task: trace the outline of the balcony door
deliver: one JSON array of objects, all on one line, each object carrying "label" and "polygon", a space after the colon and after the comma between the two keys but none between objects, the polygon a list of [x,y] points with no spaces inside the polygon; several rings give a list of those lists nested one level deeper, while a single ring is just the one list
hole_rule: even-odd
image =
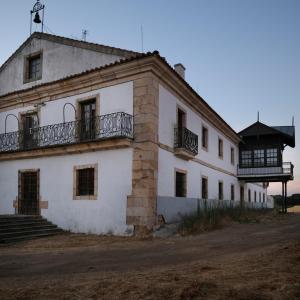
[{"label": "balcony door", "polygon": [[38,114],[35,112],[31,113],[28,113],[22,116],[23,136],[23,145],[25,149],[29,149],[34,148],[38,146],[38,119]]},{"label": "balcony door", "polygon": [[19,173],[19,190],[18,213],[25,215],[39,215],[39,171],[26,171]]},{"label": "balcony door", "polygon": [[80,135],[80,140],[91,140],[95,138],[95,134],[96,134],[95,130],[96,112],[96,100],[94,99],[92,100],[86,101],[81,103],[81,108],[80,106],[81,112]]},{"label": "balcony door", "polygon": [[186,127],[186,113],[182,110],[179,108],[177,110],[177,125],[178,131],[182,131],[183,128]]}]

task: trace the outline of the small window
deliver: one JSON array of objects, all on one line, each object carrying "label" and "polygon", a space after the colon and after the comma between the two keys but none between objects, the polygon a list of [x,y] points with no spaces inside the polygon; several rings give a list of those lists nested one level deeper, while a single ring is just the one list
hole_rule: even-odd
[{"label": "small window", "polygon": [[261,204],[262,197],[260,196],[262,196],[260,191],[259,196],[259,201]]},{"label": "small window", "polygon": [[40,80],[42,77],[42,55],[41,53],[37,53],[39,54],[30,55],[25,58],[25,62],[24,79],[24,83],[33,81]]},{"label": "small window", "polygon": [[219,158],[223,158],[223,140],[219,138],[218,141],[218,154]]},{"label": "small window", "polygon": [[235,188],[233,184],[231,184],[231,199],[232,201],[235,200]]},{"label": "small window", "polygon": [[257,192],[255,190],[254,195],[254,202],[257,202]]},{"label": "small window", "polygon": [[252,190],[248,189],[248,202],[251,202],[251,191]]},{"label": "small window", "polygon": [[219,181],[218,186],[218,194],[219,200],[223,200],[224,199],[223,192],[223,182],[221,181]]},{"label": "small window", "polygon": [[208,179],[206,177],[202,177],[202,199],[208,199]]},{"label": "small window", "polygon": [[202,126],[202,147],[206,150],[208,150],[208,129],[206,127]]},{"label": "small window", "polygon": [[231,147],[230,152],[230,157],[232,166],[233,165],[235,164],[235,152],[233,147]]},{"label": "small window", "polygon": [[180,171],[176,171],[175,176],[176,185],[175,190],[175,196],[178,197],[186,197],[186,173]]},{"label": "small window", "polygon": [[97,198],[97,188],[98,168],[97,164],[93,164],[95,165],[88,165],[78,166],[74,167],[73,184],[74,185],[73,190],[73,199],[76,200],[96,200]]}]

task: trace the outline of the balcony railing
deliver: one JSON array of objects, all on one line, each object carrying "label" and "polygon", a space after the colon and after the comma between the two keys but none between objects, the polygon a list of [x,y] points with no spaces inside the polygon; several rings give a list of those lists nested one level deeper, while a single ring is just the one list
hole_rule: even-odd
[{"label": "balcony railing", "polygon": [[17,131],[4,134],[0,134],[0,152],[7,152],[29,150],[52,146],[73,144],[78,143],[113,138],[133,138],[133,117],[125,112],[120,112],[109,114],[95,117],[95,118],[82,121],[81,120],[55,124],[34,128],[24,131]]},{"label": "balcony railing", "polygon": [[293,171],[294,165],[290,162],[283,162],[281,166],[277,166],[257,167],[249,167],[251,168],[245,167],[240,168],[238,165],[237,174],[240,177],[255,176],[259,177],[260,176],[277,176],[275,175],[284,176],[293,176]]},{"label": "balcony railing", "polygon": [[174,131],[174,148],[179,148],[184,149],[190,152],[194,155],[198,155],[198,136],[183,126],[182,128],[175,128]]}]

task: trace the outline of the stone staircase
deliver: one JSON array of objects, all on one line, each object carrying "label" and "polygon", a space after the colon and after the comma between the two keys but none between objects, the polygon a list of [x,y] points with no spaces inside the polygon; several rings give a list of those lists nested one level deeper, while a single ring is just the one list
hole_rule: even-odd
[{"label": "stone staircase", "polygon": [[21,241],[42,237],[54,235],[58,234],[64,231],[40,216],[14,215],[0,215],[0,245],[14,243]]}]

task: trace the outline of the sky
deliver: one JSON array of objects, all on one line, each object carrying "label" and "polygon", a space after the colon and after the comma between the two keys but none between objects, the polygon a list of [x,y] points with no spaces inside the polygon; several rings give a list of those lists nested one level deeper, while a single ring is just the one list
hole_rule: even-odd
[{"label": "sky", "polygon": [[[296,149],[286,149],[283,161],[292,161],[295,166],[295,180],[287,185],[289,194],[300,192],[300,135],[300,75],[300,0],[150,0],[91,0],[87,1],[73,0],[44,0],[45,8],[45,32],[75,38],[81,38],[83,29],[88,30],[87,41],[138,51],[149,51],[158,50],[171,65],[182,63],[186,68],[186,81],[238,132],[256,121],[258,110],[260,114],[260,121],[270,126],[291,125],[293,116],[295,117],[296,135]],[[0,0],[0,65],[20,46],[29,35],[30,16],[29,12],[36,1],[22,0],[8,1]],[[281,188],[280,184],[271,184],[269,191],[270,195],[280,193]]]}]

